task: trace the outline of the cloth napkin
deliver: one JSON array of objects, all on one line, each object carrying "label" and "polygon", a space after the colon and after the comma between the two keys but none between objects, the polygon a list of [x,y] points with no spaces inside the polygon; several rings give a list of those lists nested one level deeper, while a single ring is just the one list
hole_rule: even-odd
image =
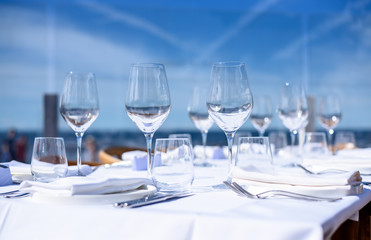
[{"label": "cloth napkin", "polygon": [[327,169],[339,169],[349,171],[354,171],[359,170],[361,174],[371,174],[371,148],[363,149],[345,150],[340,151],[334,156],[327,156],[320,158],[304,158],[303,163],[309,168],[314,171],[321,171]]},{"label": "cloth napkin", "polygon": [[0,167],[0,186],[5,186],[13,184],[12,178],[11,176],[10,169],[7,165],[3,165],[3,163]]},{"label": "cloth napkin", "polygon": [[287,168],[274,166],[266,167],[258,167],[250,165],[243,168],[234,167],[231,173],[232,180],[244,185],[249,191],[256,194],[268,190],[283,190],[323,197],[341,197],[347,195],[362,193],[361,177],[359,171],[348,172],[339,174],[311,175],[306,173],[301,169],[297,168]]},{"label": "cloth napkin", "polygon": [[[217,146],[206,146],[206,157],[209,159],[226,159],[228,155],[228,151],[227,147]],[[195,145],[193,149],[196,157],[199,158],[203,158],[203,146],[199,145]]]},{"label": "cloth napkin", "polygon": [[337,186],[352,185],[356,185],[361,183],[362,179],[359,172],[357,171],[338,174],[312,175],[305,173],[302,169],[294,168],[268,167],[258,167],[252,165],[242,168],[234,168],[231,175],[234,178],[244,179],[254,181],[275,184],[284,184],[302,186]]},{"label": "cloth napkin", "polygon": [[49,183],[38,182],[34,181],[25,181],[21,183],[20,188],[21,191],[34,192],[53,195],[54,196],[63,196],[86,195],[90,195],[107,194],[123,192],[133,190],[138,188],[144,185],[148,185],[152,183],[149,179],[145,178],[111,178],[107,177],[103,178],[83,177],[76,176],[74,177],[61,178]]},{"label": "cloth napkin", "polygon": [[[27,180],[31,180],[33,179],[31,171],[31,165],[14,160],[10,161],[12,162],[6,163],[9,166],[13,181],[18,183]],[[88,175],[92,172],[92,168],[88,165],[81,165],[81,170],[84,175]],[[77,166],[69,166],[68,169],[67,176],[72,176],[77,175]]]}]

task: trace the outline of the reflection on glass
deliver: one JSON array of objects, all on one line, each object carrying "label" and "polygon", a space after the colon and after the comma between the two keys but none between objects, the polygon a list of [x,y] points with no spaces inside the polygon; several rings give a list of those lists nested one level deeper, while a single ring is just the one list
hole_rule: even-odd
[{"label": "reflection on glass", "polygon": [[264,136],[264,133],[270,124],[272,120],[273,116],[272,108],[272,104],[271,100],[269,96],[257,96],[259,97],[254,97],[254,108],[251,114],[250,118],[251,122],[254,127],[259,133],[260,137]]},{"label": "reflection on glass", "polygon": [[82,176],[81,167],[81,158],[82,138],[85,132],[97,118],[99,113],[99,105],[97,88],[94,73],[78,73],[70,72],[67,76],[65,81],[60,104],[60,112],[63,118],[66,122],[75,132],[77,139],[77,164],[78,170],[77,175]]},{"label": "reflection on glass", "polygon": [[333,143],[333,139],[334,129],[336,128],[340,121],[342,116],[341,112],[340,101],[337,95],[329,93],[324,96],[321,96],[319,100],[317,116],[320,123],[322,127],[324,127],[328,132],[328,142],[330,146],[330,148],[333,154],[335,154],[335,149]]},{"label": "reflection on glass", "polygon": [[221,62],[213,65],[211,75],[211,85],[207,102],[208,112],[216,124],[225,132],[228,142],[229,172],[234,164],[233,155],[232,156],[233,139],[236,132],[247,120],[253,108],[253,98],[250,90],[247,73],[247,69],[245,64],[240,62]]},{"label": "reflection on glass", "polygon": [[129,117],[145,135],[147,144],[147,170],[150,175],[152,140],[152,139],[155,132],[163,123],[169,115],[171,106],[170,97],[166,74],[164,65],[155,63],[138,63],[131,66],[129,81],[129,85],[127,89],[126,101],[125,105],[126,111]]},{"label": "reflection on glass", "polygon": [[207,133],[214,123],[208,112],[206,104],[207,95],[209,90],[199,87],[195,87],[188,106],[188,114],[193,123],[196,127],[196,128],[200,130],[202,136],[203,154],[202,162],[197,164],[206,167],[212,165],[207,162],[206,153],[206,149]]}]

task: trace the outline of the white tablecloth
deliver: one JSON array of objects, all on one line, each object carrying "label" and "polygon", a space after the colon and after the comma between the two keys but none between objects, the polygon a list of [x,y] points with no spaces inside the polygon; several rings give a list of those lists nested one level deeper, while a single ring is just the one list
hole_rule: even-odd
[{"label": "white tablecloth", "polygon": [[[111,205],[85,205],[42,203],[29,198],[13,199],[0,198],[0,239],[134,239],[222,239],[321,239],[330,237],[343,222],[350,218],[357,219],[359,210],[371,200],[371,190],[366,187],[361,195],[345,197],[341,200],[336,202],[314,202],[289,199],[272,199],[264,200],[243,198],[228,189],[212,188],[206,185],[221,183],[221,178],[214,178],[224,172],[222,166],[213,168],[196,168],[195,195],[190,197],[134,209],[121,209],[115,208]],[[134,172],[127,168],[106,168],[102,167],[92,174],[99,175],[107,175],[134,176],[139,177],[146,176],[146,172]],[[217,162],[222,165],[226,162]]]}]

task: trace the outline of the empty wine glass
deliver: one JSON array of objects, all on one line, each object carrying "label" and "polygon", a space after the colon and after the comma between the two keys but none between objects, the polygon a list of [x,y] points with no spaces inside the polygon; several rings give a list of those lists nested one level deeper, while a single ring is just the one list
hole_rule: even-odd
[{"label": "empty wine glass", "polygon": [[206,88],[195,87],[190,101],[188,107],[188,112],[189,116],[196,128],[201,131],[203,148],[203,157],[202,162],[197,165],[206,167],[212,165],[207,162],[206,153],[206,148],[207,134],[209,130],[213,125],[213,121],[208,112],[206,105],[206,101],[208,92]]},{"label": "empty wine glass", "polygon": [[233,139],[236,132],[247,120],[253,108],[253,97],[250,90],[247,73],[247,69],[245,64],[241,62],[220,62],[213,65],[211,73],[211,85],[207,101],[208,112],[216,124],[225,132],[228,143],[228,150],[229,164],[228,175],[234,162],[232,153]]},{"label": "empty wine glass", "polygon": [[272,107],[272,103],[270,97],[266,96],[257,96],[259,97],[254,97],[254,108],[251,114],[250,118],[251,122],[254,127],[259,133],[260,137],[264,136],[264,133],[266,129],[267,129],[271,122],[273,117]]},{"label": "empty wine glass", "polygon": [[329,93],[324,96],[320,97],[318,107],[317,115],[321,126],[325,128],[328,132],[328,142],[330,146],[330,148],[333,154],[335,154],[335,149],[333,143],[333,139],[334,129],[339,123],[342,117],[340,103],[338,96],[334,94]]},{"label": "empty wine glass", "polygon": [[290,130],[291,138],[291,148],[292,152],[295,141],[295,137],[298,132],[301,128],[304,128],[307,123],[308,113],[308,105],[306,96],[304,90],[301,85],[294,84],[286,82],[281,90],[281,93],[278,110],[278,115],[282,122],[284,126]]},{"label": "empty wine glass", "polygon": [[78,168],[77,175],[81,176],[85,175],[81,171],[81,152],[82,138],[85,132],[91,125],[99,115],[99,105],[97,88],[94,73],[79,73],[69,72],[65,81],[60,104],[60,112],[63,118],[74,131],[77,138],[77,166]]},{"label": "empty wine glass", "polygon": [[153,63],[138,63],[131,66],[129,81],[129,85],[127,89],[126,101],[125,105],[126,111],[129,117],[144,134],[147,145],[147,170],[150,175],[152,140],[154,133],[163,123],[169,115],[171,106],[170,97],[166,74],[165,68],[163,64]]}]

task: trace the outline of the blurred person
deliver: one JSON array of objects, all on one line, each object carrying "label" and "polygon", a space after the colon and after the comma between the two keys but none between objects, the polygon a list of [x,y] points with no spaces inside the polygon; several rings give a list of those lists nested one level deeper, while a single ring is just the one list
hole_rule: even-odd
[{"label": "blurred person", "polygon": [[97,145],[94,137],[92,136],[87,136],[87,137],[84,143],[84,151],[83,158],[82,158],[84,162],[99,162],[98,157]]},{"label": "blurred person", "polygon": [[27,137],[24,135],[22,135],[17,141],[15,145],[16,160],[26,163],[27,143]]},{"label": "blurred person", "polygon": [[9,130],[8,134],[5,140],[5,142],[8,146],[9,150],[8,149],[10,156],[11,160],[17,159],[16,158],[15,145],[16,131],[14,129],[10,129],[12,130]]},{"label": "blurred person", "polygon": [[12,158],[9,150],[9,146],[8,142],[4,141],[2,144],[1,149],[1,157],[0,162],[8,162],[12,160]]}]

